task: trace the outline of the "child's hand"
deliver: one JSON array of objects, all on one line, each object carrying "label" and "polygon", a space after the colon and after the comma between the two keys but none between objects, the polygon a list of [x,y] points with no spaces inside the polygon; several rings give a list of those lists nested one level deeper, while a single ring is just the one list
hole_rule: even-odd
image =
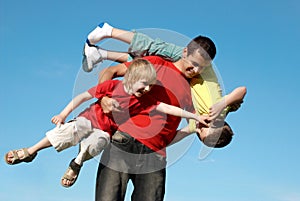
[{"label": "child's hand", "polygon": [[52,117],[51,121],[52,123],[58,125],[56,126],[61,126],[59,125],[64,124],[65,118],[60,115],[56,115]]},{"label": "child's hand", "polygon": [[209,119],[207,120],[211,121],[215,120],[218,116],[219,117],[222,112],[225,108],[226,106],[224,101],[221,101],[213,105],[210,109],[209,114]]},{"label": "child's hand", "polygon": [[209,116],[205,115],[200,115],[202,116],[198,116],[198,124],[197,122],[196,127],[204,127],[202,126],[206,127],[209,127],[208,123],[209,121]]}]

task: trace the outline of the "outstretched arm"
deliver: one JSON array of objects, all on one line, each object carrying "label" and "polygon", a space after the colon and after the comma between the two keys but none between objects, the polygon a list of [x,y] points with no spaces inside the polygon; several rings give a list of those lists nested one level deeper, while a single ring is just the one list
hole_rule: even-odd
[{"label": "outstretched arm", "polygon": [[200,116],[196,114],[186,111],[178,107],[171,105],[170,105],[163,103],[159,103],[155,110],[157,110],[164,113],[171,115],[180,117],[189,119],[193,119],[201,123],[202,125],[207,126],[209,126],[208,125],[205,120],[208,119],[204,116]]},{"label": "outstretched arm", "polygon": [[179,130],[178,130],[175,137],[168,146],[172,145],[178,142],[184,138],[195,132],[192,132],[190,131],[189,126],[187,126],[183,128]]},{"label": "outstretched arm", "polygon": [[69,102],[69,104],[62,110],[60,114],[56,115],[53,118],[52,116],[51,122],[57,125],[64,123],[69,114],[73,111],[80,105],[84,102],[93,98],[93,96],[89,93],[87,91],[77,96]]},{"label": "outstretched arm", "polygon": [[229,94],[223,97],[223,99],[217,103],[213,105],[210,109],[209,115],[209,119],[210,121],[216,119],[223,111],[227,106],[234,105],[242,103],[247,91],[246,87],[237,87]]}]

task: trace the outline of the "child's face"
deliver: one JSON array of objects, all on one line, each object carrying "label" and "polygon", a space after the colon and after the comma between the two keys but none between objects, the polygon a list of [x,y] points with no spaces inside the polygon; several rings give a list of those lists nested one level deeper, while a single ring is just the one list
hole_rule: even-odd
[{"label": "child's face", "polygon": [[203,128],[200,128],[201,133],[199,135],[202,142],[203,142],[205,138],[208,134],[209,132],[209,128],[205,127],[201,127]]},{"label": "child's face", "polygon": [[152,85],[151,85],[145,80],[140,80],[138,81],[132,85],[132,95],[135,95],[136,97],[140,97],[151,90]]},{"label": "child's face", "polygon": [[203,127],[201,128],[200,129],[201,133],[200,134],[200,138],[202,142],[206,139],[205,138],[211,134],[217,133],[221,134],[221,133],[223,129],[223,127],[217,127],[219,128],[213,127]]}]

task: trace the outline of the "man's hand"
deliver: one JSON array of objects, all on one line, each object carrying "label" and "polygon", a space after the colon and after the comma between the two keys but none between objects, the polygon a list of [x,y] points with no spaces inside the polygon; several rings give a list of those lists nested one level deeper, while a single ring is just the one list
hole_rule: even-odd
[{"label": "man's hand", "polygon": [[111,114],[113,112],[121,112],[121,109],[118,102],[115,99],[107,97],[103,97],[101,100],[101,106],[103,110],[104,113],[107,114]]}]

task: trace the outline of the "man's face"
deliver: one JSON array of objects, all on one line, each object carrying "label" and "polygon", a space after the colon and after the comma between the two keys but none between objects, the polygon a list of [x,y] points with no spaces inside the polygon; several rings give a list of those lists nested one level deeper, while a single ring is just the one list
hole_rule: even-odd
[{"label": "man's face", "polygon": [[184,68],[182,69],[184,74],[186,78],[190,78],[194,77],[198,75],[203,71],[205,67],[210,65],[211,63],[211,61],[205,60],[199,52],[200,51],[195,51],[194,53],[187,56],[187,52],[185,50],[183,53],[183,57],[182,57]]}]

